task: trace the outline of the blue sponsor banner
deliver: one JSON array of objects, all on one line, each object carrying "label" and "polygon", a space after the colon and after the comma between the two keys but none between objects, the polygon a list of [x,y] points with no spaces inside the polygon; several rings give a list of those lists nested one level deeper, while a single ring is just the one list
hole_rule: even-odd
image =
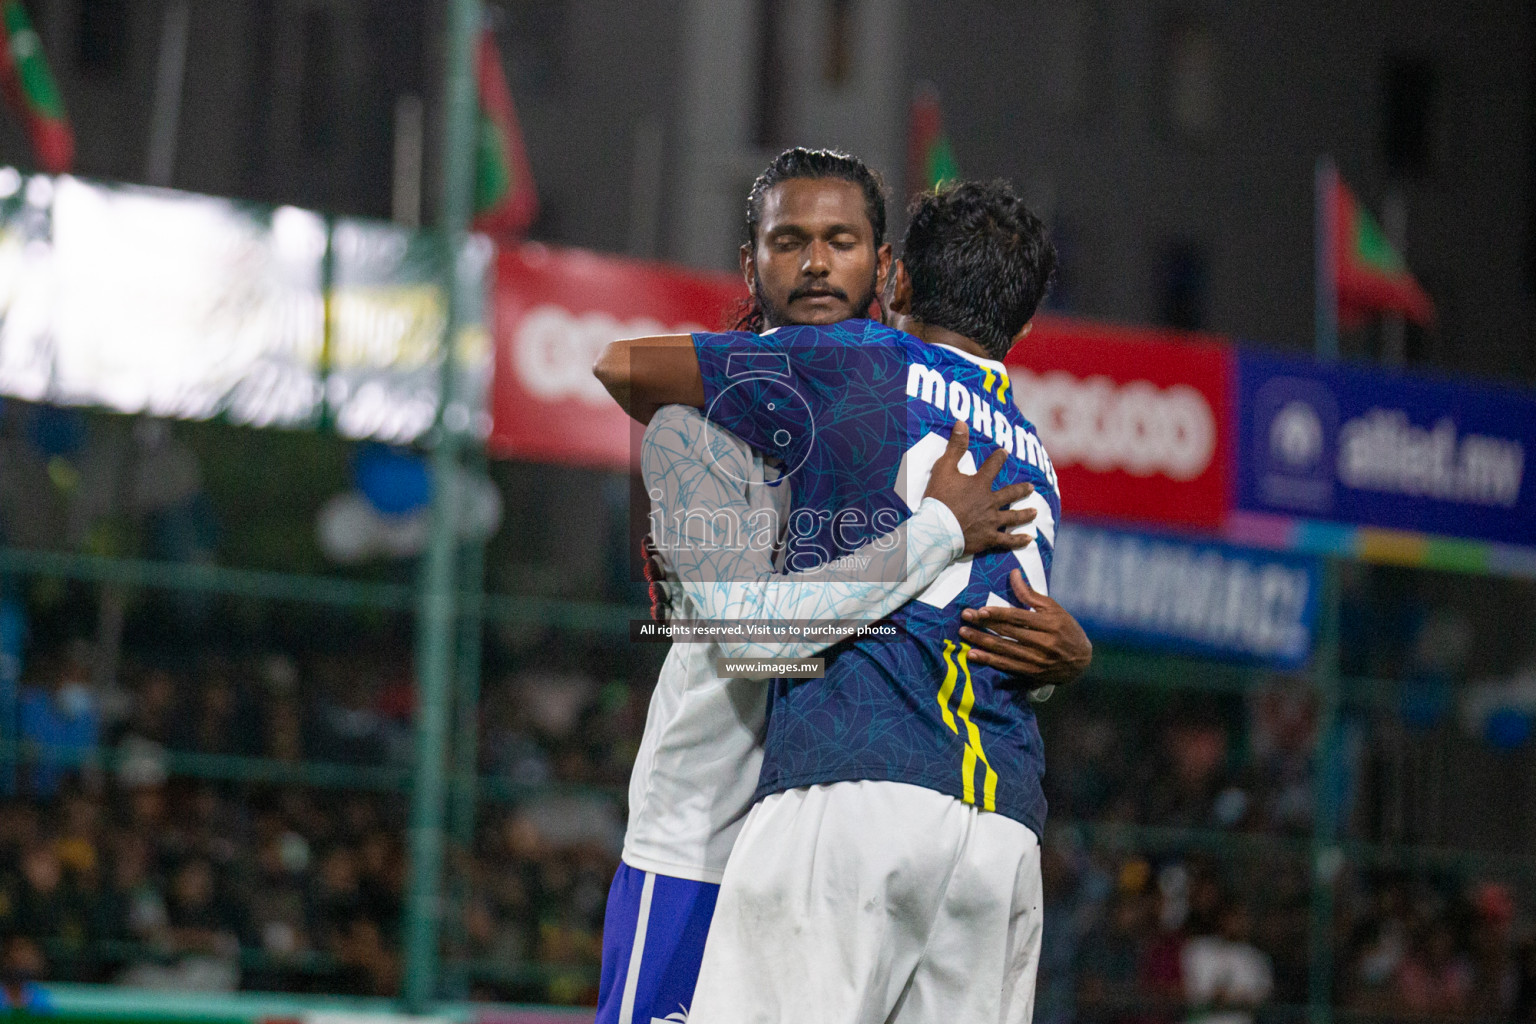
[{"label": "blue sponsor banner", "polygon": [[1237,508],[1257,512],[1515,544],[1536,544],[1536,491],[1526,467],[1536,451],[1536,397],[1510,390],[1243,352],[1238,355]]},{"label": "blue sponsor banner", "polygon": [[1316,615],[1319,577],[1316,561],[1305,556],[1063,523],[1058,531],[1050,594],[1072,612],[1095,642],[1118,642],[1286,668],[1301,668],[1309,658]]}]

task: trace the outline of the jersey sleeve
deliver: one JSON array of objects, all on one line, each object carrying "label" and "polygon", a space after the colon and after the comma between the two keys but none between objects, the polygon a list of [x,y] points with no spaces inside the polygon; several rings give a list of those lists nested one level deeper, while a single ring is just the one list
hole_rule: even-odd
[{"label": "jersey sleeve", "polygon": [[[741,447],[710,436],[711,429],[696,412],[673,406],[662,408],[646,431],[642,445],[642,475],[653,506],[652,526],[655,544],[666,571],[700,617],[712,620],[880,620],[920,593],[963,552],[964,538],[959,523],[943,502],[926,498],[916,514],[888,534],[873,539],[854,554],[868,556],[870,568],[859,581],[829,580],[822,573],[775,574],[772,563],[772,539],[734,525],[749,522],[755,512],[745,497],[744,483],[751,473],[750,456]],[[806,657],[832,646],[837,636],[804,639],[736,637],[717,642],[724,657]]]},{"label": "jersey sleeve", "polygon": [[[818,440],[817,417],[830,422],[859,415],[848,399],[851,385],[858,384],[861,396],[870,390],[869,381],[886,379],[884,364],[897,357],[894,350],[868,344],[869,321],[848,321],[836,325],[783,327],[758,336],[747,332],[697,333],[693,337],[705,395],[704,414],[709,421],[735,434],[757,451],[778,459],[791,470],[804,464]],[[888,397],[883,395],[878,405],[889,407]]]},{"label": "jersey sleeve", "polygon": [[746,332],[698,333],[693,336],[705,397],[704,416],[711,422],[731,432],[760,452],[793,461],[797,429],[804,423],[795,421],[795,413],[806,411],[804,367],[795,365],[792,349],[781,332],[757,335]]}]

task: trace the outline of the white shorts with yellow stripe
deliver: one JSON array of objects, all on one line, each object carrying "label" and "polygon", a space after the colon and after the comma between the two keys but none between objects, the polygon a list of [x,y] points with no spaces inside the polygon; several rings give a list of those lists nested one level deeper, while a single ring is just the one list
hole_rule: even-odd
[{"label": "white shorts with yellow stripe", "polygon": [[951,1024],[962,1021],[1025,1024],[1031,1020],[1043,921],[1039,841],[1022,823],[923,787],[897,782],[859,781],[792,789],[769,796],[752,808],[729,859],[708,937],[688,1024],[796,1024],[810,1020],[849,1024]]}]

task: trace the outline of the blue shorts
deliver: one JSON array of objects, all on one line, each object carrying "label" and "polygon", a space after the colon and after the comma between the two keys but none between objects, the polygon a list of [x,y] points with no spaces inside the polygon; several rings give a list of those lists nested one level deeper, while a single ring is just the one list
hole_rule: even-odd
[{"label": "blue shorts", "polygon": [[720,886],[639,870],[621,863],[611,886],[605,914],[600,992],[595,1024],[670,1024],[685,1021],[692,999],[708,931]]}]

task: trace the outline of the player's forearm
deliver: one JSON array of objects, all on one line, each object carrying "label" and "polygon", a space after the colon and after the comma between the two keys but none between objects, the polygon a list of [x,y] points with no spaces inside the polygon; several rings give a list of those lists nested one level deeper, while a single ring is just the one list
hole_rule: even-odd
[{"label": "player's forearm", "polygon": [[[774,574],[770,551],[776,531],[761,533],[757,511],[746,502],[742,483],[753,475],[744,447],[728,444],[710,445],[702,417],[695,412],[672,408],[647,428],[641,451],[642,476],[653,503],[655,544],[670,576],[677,581],[692,615],[715,621],[879,620],[927,588],[964,550],[964,533],[950,509],[937,499],[926,499],[907,523],[851,552],[852,559],[868,559],[858,581],[836,580],[827,572]],[[804,657],[836,643],[833,637],[790,642],[744,638],[719,644],[726,657]]]},{"label": "player's forearm", "polygon": [[614,400],[633,418],[646,424],[662,405],[675,404],[702,407],[705,400],[702,378],[691,335],[665,335],[644,338],[619,340],[609,343],[600,355],[592,370]]},{"label": "player's forearm", "polygon": [[[908,522],[846,555],[851,565],[869,559],[856,581],[828,581],[826,571],[812,571],[715,586],[694,598],[711,618],[870,623],[886,617],[929,587],[938,576],[964,553],[964,533],[950,510],[937,499],[926,499]],[[790,658],[811,656],[837,643],[839,636],[800,639],[756,639],[745,637],[720,644],[723,653],[730,658]]]},{"label": "player's forearm", "polygon": [[861,580],[836,583],[825,582],[825,571],[790,574],[769,584],[789,592],[796,586],[814,586],[819,577],[830,591],[820,603],[820,617],[869,623],[886,617],[927,589],[944,570],[961,558],[964,552],[964,532],[948,506],[936,499],[924,499],[915,514],[893,531],[858,548],[846,557],[853,566],[868,558],[868,566],[858,570]]}]

